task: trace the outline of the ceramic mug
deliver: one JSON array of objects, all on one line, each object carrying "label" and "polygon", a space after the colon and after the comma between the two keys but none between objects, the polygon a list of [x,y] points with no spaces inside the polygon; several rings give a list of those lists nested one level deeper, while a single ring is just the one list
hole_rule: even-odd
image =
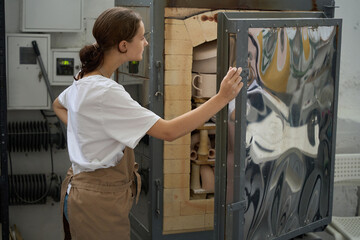
[{"label": "ceramic mug", "polygon": [[193,72],[192,77],[192,85],[195,91],[193,91],[193,96],[199,98],[210,98],[216,94],[216,74],[194,74]]}]

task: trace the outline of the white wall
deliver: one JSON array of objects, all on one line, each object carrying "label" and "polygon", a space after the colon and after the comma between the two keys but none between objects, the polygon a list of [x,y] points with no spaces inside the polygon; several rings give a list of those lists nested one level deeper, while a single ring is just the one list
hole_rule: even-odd
[{"label": "white wall", "polygon": [[336,5],[340,7],[335,10],[335,18],[343,18],[341,59],[340,72],[340,79],[339,112],[339,116],[342,118],[352,120],[360,123],[360,108],[358,104],[360,101],[360,69],[359,64],[360,48],[357,41],[360,39],[360,17],[359,13],[360,1],[356,0],[336,0]]},{"label": "white wall", "polygon": [[357,41],[360,39],[360,17],[359,13],[360,1],[356,0],[336,0],[335,4],[340,7],[335,9],[335,17],[343,19],[341,54],[340,75],[339,100],[338,109],[337,153],[360,153],[360,108],[359,104],[360,100],[360,68],[359,64],[360,48]]}]

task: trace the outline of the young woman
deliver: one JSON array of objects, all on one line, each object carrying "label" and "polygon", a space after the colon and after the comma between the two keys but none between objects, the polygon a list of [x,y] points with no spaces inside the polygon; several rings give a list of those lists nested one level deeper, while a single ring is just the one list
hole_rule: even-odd
[{"label": "young woman", "polygon": [[61,202],[65,235],[65,239],[130,239],[130,226],[128,217],[135,195],[139,194],[140,183],[135,190],[133,182],[136,175],[133,150],[145,134],[167,141],[172,141],[190,132],[208,120],[220,110],[231,100],[236,97],[243,85],[240,75],[242,69],[230,68],[222,82],[219,92],[213,97],[199,107],[183,115],[171,120],[164,120],[152,112],[142,107],[130,97],[123,87],[110,78],[113,72],[122,64],[129,61],[141,61],[144,49],[149,44],[144,36],[144,25],[139,14],[125,8],[116,7],[107,10],[99,16],[94,25],[93,34],[97,43],[81,48],[80,55],[82,67],[73,84],[60,94],[53,104],[53,108],[58,117],[67,125],[67,135],[69,156],[72,164],[63,183],[61,193]]}]

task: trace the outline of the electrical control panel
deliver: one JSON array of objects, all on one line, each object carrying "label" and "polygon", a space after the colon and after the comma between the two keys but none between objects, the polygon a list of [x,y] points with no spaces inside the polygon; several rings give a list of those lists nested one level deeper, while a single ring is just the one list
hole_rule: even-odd
[{"label": "electrical control panel", "polygon": [[140,61],[132,61],[126,62],[119,67],[118,70],[119,73],[118,78],[119,83],[123,85],[127,85],[142,84],[144,81],[134,81],[134,77],[149,78],[149,62],[150,58],[149,51],[149,46],[151,46],[150,19],[150,11],[148,7],[128,7],[131,9],[139,13],[142,17],[145,29],[145,37],[149,43],[149,45],[145,47],[143,54],[143,59]]},{"label": "electrical control panel", "polygon": [[51,49],[52,55],[52,77],[50,81],[52,85],[68,85],[72,84],[73,80],[73,76],[74,76],[79,72],[81,64],[79,57],[79,53],[80,49]]},{"label": "electrical control panel", "polygon": [[45,80],[32,45],[32,41],[36,41],[40,52],[40,56],[43,62],[46,71],[48,75],[50,55],[50,35],[46,34],[6,34],[6,44],[7,84],[7,97],[8,109],[49,109],[51,105],[51,102],[48,94]]}]

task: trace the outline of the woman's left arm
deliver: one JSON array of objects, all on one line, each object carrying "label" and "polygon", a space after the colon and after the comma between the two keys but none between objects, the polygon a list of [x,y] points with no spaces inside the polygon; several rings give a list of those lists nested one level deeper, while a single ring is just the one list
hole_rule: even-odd
[{"label": "woman's left arm", "polygon": [[55,113],[62,122],[67,125],[68,113],[66,108],[61,105],[58,99],[59,98],[56,98],[53,103],[53,109]]}]

